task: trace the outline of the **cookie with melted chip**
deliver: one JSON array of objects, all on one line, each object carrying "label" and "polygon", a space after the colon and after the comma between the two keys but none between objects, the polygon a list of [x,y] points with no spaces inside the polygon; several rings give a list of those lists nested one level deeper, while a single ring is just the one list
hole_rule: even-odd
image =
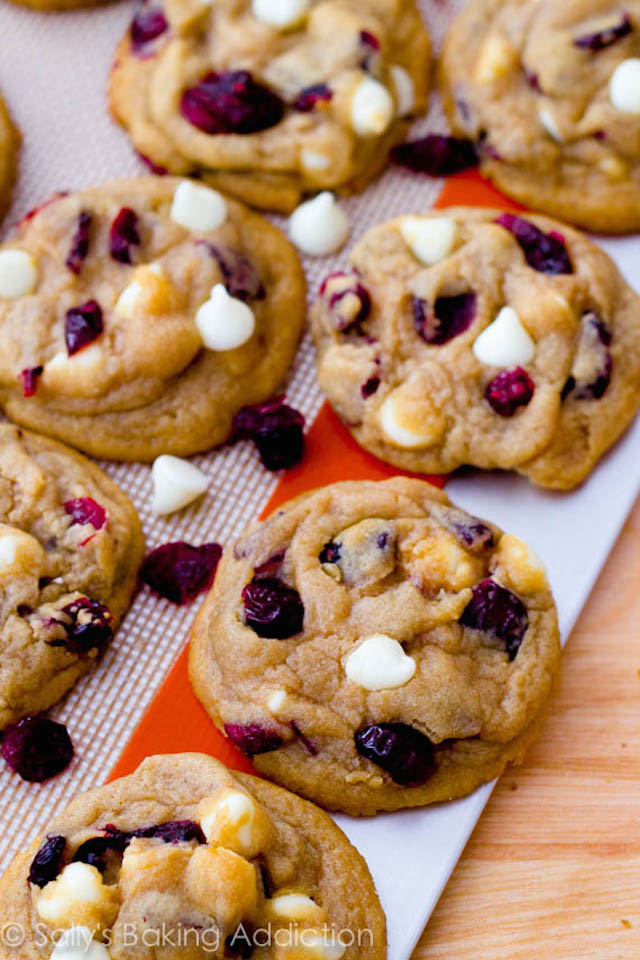
[{"label": "cookie with melted chip", "polygon": [[391,146],[404,138],[412,118],[426,109],[430,75],[430,43],[414,0],[243,0],[231,3],[226,0],[171,0],[142,7],[117,49],[109,93],[112,114],[127,129],[136,149],[154,170],[180,174],[199,171],[209,182],[259,208],[291,211],[305,192],[320,190],[360,191],[384,167]]},{"label": "cookie with melted chip", "polygon": [[541,486],[567,490],[585,480],[599,459],[631,423],[640,403],[640,301],[605,252],[572,228],[539,216],[466,208],[453,208],[424,216],[399,217],[370,229],[350,252],[351,270],[326,277],[312,315],[312,329],[318,349],[318,380],[333,407],[362,446],[393,466],[419,473],[444,474],[466,464],[486,469],[515,469]]},{"label": "cookie with melted chip", "polygon": [[[0,882],[0,916],[4,922],[21,924],[26,936],[20,948],[22,960],[41,960],[72,955],[52,946],[52,935],[77,944],[94,960],[149,960],[159,956],[154,944],[163,942],[163,960],[250,955],[253,948],[278,960],[382,960],[386,955],[385,920],[366,863],[331,819],[316,807],[278,787],[244,774],[234,774],[211,757],[195,754],[149,757],[133,774],[80,796],[48,825],[41,837],[15,859]],[[12,950],[0,945],[1,960],[14,956]]]},{"label": "cookie with melted chip", "polygon": [[458,15],[445,42],[440,65],[440,84],[453,132],[476,141],[481,155],[481,171],[506,193],[527,206],[594,231],[617,233],[637,231],[640,227],[640,1],[613,4],[606,0],[470,0]]},{"label": "cookie with melted chip", "polygon": [[65,441],[96,457],[119,460],[150,460],[163,453],[190,455],[229,440],[234,415],[245,405],[264,401],[276,392],[291,365],[303,325],[305,283],[298,257],[282,233],[262,218],[210,188],[186,179],[148,177],[121,181],[54,198],[23,221],[17,236],[0,248],[0,405],[13,421]]},{"label": "cookie with melted chip", "polygon": [[145,547],[138,517],[127,497],[96,465],[58,443],[7,424],[0,424],[0,646],[2,667],[0,671],[0,730],[25,716],[46,710],[60,699],[91,666],[111,638],[130,602]]},{"label": "cookie with melted chip", "polygon": [[520,760],[541,723],[559,664],[559,641],[555,606],[542,564],[526,544],[455,507],[441,491],[421,480],[397,478],[383,482],[346,482],[325,487],[290,502],[226,549],[213,587],[195,624],[190,651],[190,673],[194,690],[216,724],[251,757],[261,773],[329,809],[360,815],[432,803],[463,796]]}]

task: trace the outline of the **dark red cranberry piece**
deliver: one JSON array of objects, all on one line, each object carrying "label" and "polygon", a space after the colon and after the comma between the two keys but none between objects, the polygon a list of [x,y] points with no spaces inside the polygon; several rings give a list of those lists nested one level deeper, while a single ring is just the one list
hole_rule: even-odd
[{"label": "dark red cranberry piece", "polygon": [[82,265],[88,254],[90,241],[90,231],[92,220],[92,216],[89,211],[83,210],[79,214],[75,231],[72,240],[70,249],[65,263],[67,268],[77,275],[81,272]]},{"label": "dark red cranberry piece", "polygon": [[111,224],[109,237],[110,251],[111,257],[119,263],[132,264],[132,246],[139,246],[141,242],[138,226],[138,215],[130,208],[125,207],[120,210]]},{"label": "dark red cranberry piece", "polygon": [[300,633],[303,629],[304,607],[298,591],[288,586],[281,580],[275,577],[255,578],[243,590],[242,594],[246,624],[261,637],[273,639],[287,639]]},{"label": "dark red cranberry piece", "polygon": [[[77,653],[85,653],[101,647],[109,641],[113,634],[113,617],[108,608],[97,601],[83,597],[65,606],[62,610],[71,620],[70,624],[64,624],[68,639],[62,644]],[[60,645],[56,640],[52,645]]]},{"label": "dark red cranberry piece", "polygon": [[603,30],[584,35],[575,39],[574,44],[577,48],[594,52],[599,52],[611,46],[632,32],[633,28],[629,13],[623,13],[619,23]]},{"label": "dark red cranberry piece", "polygon": [[[233,933],[228,936],[225,940],[225,953],[235,957],[239,957],[243,960],[250,960],[253,954],[255,935],[245,923],[240,923]],[[268,895],[265,888],[265,899]]]},{"label": "dark red cranberry piece", "polygon": [[341,557],[342,549],[342,544],[334,541],[329,541],[323,548],[319,556],[320,563],[338,563]]},{"label": "dark red cranberry piece", "polygon": [[496,413],[505,418],[512,417],[520,407],[525,407],[530,403],[535,391],[535,385],[533,381],[522,367],[517,368],[500,373],[489,383],[485,391],[485,398]]},{"label": "dark red cranberry piece", "polygon": [[318,756],[318,749],[312,742],[303,732],[300,727],[295,721],[291,721],[290,726],[297,738],[301,743],[308,755],[313,756]]},{"label": "dark red cranberry piece", "polygon": [[379,388],[381,381],[379,376],[371,376],[361,387],[361,396],[366,399],[375,394]]},{"label": "dark red cranberry piece", "polygon": [[435,516],[443,526],[448,530],[472,553],[480,553],[494,546],[494,535],[492,529],[481,520],[456,507],[434,509]]},{"label": "dark red cranberry piece", "polygon": [[323,282],[320,289],[320,294],[327,302],[337,330],[345,332],[365,322],[370,315],[372,306],[370,294],[355,276],[342,272],[336,272],[328,276]]},{"label": "dark red cranberry piece", "polygon": [[465,293],[459,295],[437,297],[432,313],[426,301],[414,296],[412,300],[412,308],[416,330],[421,338],[431,345],[443,345],[466,331],[472,324],[476,314],[476,307],[477,299],[475,293]]},{"label": "dark red cranberry piece", "polygon": [[56,879],[61,872],[66,852],[67,842],[64,836],[55,835],[48,837],[41,846],[31,864],[28,876],[29,883],[42,888]]},{"label": "dark red cranberry piece", "polygon": [[92,837],[80,845],[73,857],[73,862],[82,862],[94,867],[103,875],[111,866],[119,866],[123,852],[130,841],[128,836],[122,832],[118,834],[110,834],[104,837]]},{"label": "dark red cranberry piece", "polygon": [[367,30],[362,30],[359,36],[360,46],[364,48],[365,54],[360,62],[361,68],[368,71],[375,71],[379,63],[379,59],[380,43],[377,37]]},{"label": "dark red cranberry piece", "polygon": [[32,208],[23,216],[18,225],[20,227],[32,219],[44,209],[58,200],[63,198],[69,195],[69,191],[58,191],[45,201]]},{"label": "dark red cranberry piece", "polygon": [[562,395],[563,399],[571,394],[574,399],[602,399],[610,384],[613,366],[612,358],[609,348],[612,341],[612,334],[607,324],[593,311],[582,316],[580,337],[571,375],[564,387]]},{"label": "dark red cranberry piece", "polygon": [[277,576],[286,553],[280,552],[270,557],[263,563],[256,567],[254,571],[254,576],[256,579],[260,579]]},{"label": "dark red cranberry piece", "polygon": [[144,54],[146,47],[165,32],[168,28],[168,23],[161,7],[157,6],[144,5],[135,15],[130,28],[131,45],[134,53],[138,55]]},{"label": "dark red cranberry piece", "polygon": [[476,145],[470,140],[438,135],[429,135],[418,140],[398,145],[391,150],[392,161],[413,171],[423,173],[433,177],[445,177],[477,166],[479,162],[479,154]]},{"label": "dark red cranberry piece", "polygon": [[89,300],[85,304],[69,309],[66,314],[65,329],[65,340],[69,356],[73,355],[97,339],[103,331],[103,316],[101,306],[94,300]]},{"label": "dark red cranberry piece", "polygon": [[542,91],[539,80],[538,74],[534,72],[529,72],[525,70],[525,75],[528,83],[531,88],[540,94]]},{"label": "dark red cranberry piece", "polygon": [[25,368],[19,375],[19,379],[22,387],[23,395],[26,399],[32,397],[36,394],[39,379],[43,372],[43,365],[30,368]]},{"label": "dark red cranberry piece", "polygon": [[374,763],[390,775],[395,782],[403,786],[418,786],[424,784],[434,771],[434,745],[426,736],[414,728],[402,723],[381,723],[363,727],[354,734],[355,745],[359,754]]},{"label": "dark red cranberry piece", "polygon": [[530,222],[525,219],[510,213],[503,213],[495,222],[509,231],[515,237],[523,252],[528,265],[538,272],[552,275],[569,274],[573,273],[573,267],[563,238],[560,234],[554,233],[546,234]]},{"label": "dark red cranberry piece", "polygon": [[63,506],[67,514],[72,517],[72,525],[77,524],[83,525],[90,524],[95,530],[99,530],[106,526],[107,521],[107,517],[105,509],[93,499],[89,497],[84,497],[66,501]]},{"label": "dark red cranberry piece", "polygon": [[3,759],[22,779],[31,782],[42,782],[61,773],[70,763],[74,755],[74,748],[65,726],[44,717],[27,717],[4,730],[1,750]]},{"label": "dark red cranberry piece", "polygon": [[304,430],[305,420],[302,414],[284,402],[284,395],[266,403],[242,408],[235,416],[233,422],[233,432],[235,439],[251,439],[257,447],[262,463],[268,470],[275,471],[292,467],[302,459],[304,452]]},{"label": "dark red cranberry piece", "polygon": [[279,123],[283,117],[285,105],[276,93],[254,80],[250,73],[245,71],[234,71],[223,73],[210,73],[197,85],[185,91],[182,97],[180,107],[181,113],[191,124],[208,134],[249,134],[267,129]]},{"label": "dark red cranberry piece", "polygon": [[137,150],[136,152],[137,156],[146,167],[154,174],[160,176],[168,175],[168,169],[161,165],[156,164],[151,158]]},{"label": "dark red cranberry piece", "polygon": [[510,661],[515,659],[528,627],[529,620],[526,607],[516,595],[491,579],[485,579],[472,588],[472,598],[460,617],[460,624],[490,634],[503,642]]},{"label": "dark red cranberry piece", "polygon": [[198,243],[206,247],[211,256],[217,261],[223,278],[224,285],[230,295],[243,300],[257,300],[264,299],[266,292],[255,264],[243,254],[229,247],[217,247],[206,241],[198,241]]},{"label": "dark red cranberry piece", "polygon": [[249,756],[270,752],[279,748],[284,742],[282,737],[274,730],[267,729],[256,723],[244,725],[234,724],[225,724],[225,732],[229,739],[240,749]]},{"label": "dark red cranberry piece", "polygon": [[141,568],[140,577],[151,589],[172,602],[180,605],[192,600],[212,584],[222,553],[222,547],[216,543],[207,543],[200,546],[194,546],[182,541],[178,541],[159,546],[146,557]]},{"label": "dark red cranberry piece", "polygon": [[160,824],[137,829],[131,832],[130,838],[148,838],[159,839],[168,844],[185,843],[195,841],[200,844],[206,843],[206,839],[199,824],[190,820],[183,820],[179,821],[170,821]]},{"label": "dark red cranberry piece", "polygon": [[327,84],[321,83],[303,89],[298,95],[293,104],[293,109],[300,112],[311,112],[319,102],[327,102],[331,101],[333,95],[331,90]]}]

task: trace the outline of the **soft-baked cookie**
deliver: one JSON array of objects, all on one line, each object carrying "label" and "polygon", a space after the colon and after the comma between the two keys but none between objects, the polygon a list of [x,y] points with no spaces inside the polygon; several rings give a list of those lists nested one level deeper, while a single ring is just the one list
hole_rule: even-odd
[{"label": "soft-baked cookie", "polygon": [[616,3],[602,0],[468,0],[453,25],[445,43],[440,66],[440,83],[451,124],[455,133],[475,139],[480,147],[482,172],[507,193],[528,206],[592,230],[615,233],[640,230],[640,1]]},{"label": "soft-baked cookie", "polygon": [[516,469],[539,485],[566,490],[580,483],[633,419],[640,402],[640,302],[607,255],[577,231],[535,215],[516,216],[493,210],[455,208],[421,217],[405,216],[374,227],[355,245],[350,258],[353,272],[327,277],[313,311],[312,327],[317,346],[320,385],[359,443],[380,458],[408,471],[443,474],[465,464],[487,469]]},{"label": "soft-baked cookie", "polygon": [[0,424],[0,730],[20,718],[45,710],[58,701],[89,668],[111,638],[130,601],[145,547],[137,514],[125,494],[94,464],[58,443],[7,424]]},{"label": "soft-baked cookie", "polygon": [[[253,956],[283,960],[379,960],[386,958],[385,920],[366,863],[331,819],[316,807],[271,784],[243,774],[233,774],[219,762],[202,754],[149,757],[132,775],[82,795],[48,825],[42,836],[13,862],[0,882],[0,925],[19,925],[27,933],[19,951],[20,960],[77,957],[51,945],[52,933],[84,945],[91,960],[192,960],[207,957]],[[19,953],[2,944],[0,960],[15,960]],[[88,955],[77,949],[78,960]]]},{"label": "soft-baked cookie", "polygon": [[281,232],[253,212],[209,188],[189,180],[147,177],[113,183],[55,198],[23,222],[16,237],[0,248],[0,405],[12,420],[66,441],[95,456],[123,460],[150,460],[163,453],[187,455],[219,445],[230,437],[233,417],[243,406],[270,398],[283,381],[294,356],[305,314],[304,279],[296,252]]},{"label": "soft-baked cookie", "polygon": [[18,153],[20,142],[20,136],[14,125],[4,102],[0,96],[0,218],[4,215],[9,205],[13,186],[16,178]]},{"label": "soft-baked cookie", "polygon": [[425,110],[430,78],[430,42],[413,0],[185,0],[168,0],[142,6],[117,51],[110,84],[110,106],[115,117],[129,132],[136,149],[153,168],[180,174],[201,171],[211,183],[259,208],[293,210],[304,192],[325,189],[360,191],[385,165],[389,148],[405,136],[411,118]]},{"label": "soft-baked cookie", "polygon": [[421,480],[396,478],[383,482],[345,482],[322,488],[292,501],[225,551],[214,585],[194,626],[189,669],[196,693],[218,726],[253,758],[259,772],[329,808],[361,815],[461,797],[502,772],[508,762],[519,762],[541,721],[559,662],[559,642],[555,608],[542,564],[523,542],[456,508],[441,491]]},{"label": "soft-baked cookie", "polygon": [[109,0],[10,0],[10,2],[45,13],[50,12],[64,11],[96,6],[101,6],[111,1]]}]

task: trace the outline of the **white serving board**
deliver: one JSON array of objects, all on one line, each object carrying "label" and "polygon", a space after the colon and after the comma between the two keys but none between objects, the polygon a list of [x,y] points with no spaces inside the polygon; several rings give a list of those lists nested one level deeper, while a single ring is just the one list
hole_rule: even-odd
[{"label": "white serving board", "polygon": [[[106,179],[143,173],[125,138],[108,119],[105,106],[105,82],[110,58],[135,6],[129,0],[88,11],[46,17],[0,1],[0,86],[24,135],[20,180],[12,213],[0,232],[4,240],[12,221],[57,190],[77,188]],[[69,724],[79,756],[69,771],[49,784],[25,786],[0,768],[1,867],[75,794],[105,779],[186,639],[194,610],[177,610],[142,593],[138,598],[105,659],[53,713]],[[563,638],[568,635],[600,571],[640,488],[640,420],[580,490],[568,495],[543,493],[514,475],[476,475],[453,480],[447,490],[463,507],[529,540],[546,563],[558,605]],[[366,820],[335,817],[368,860],[389,922],[389,960],[408,959],[493,789],[490,784],[464,800],[423,810],[385,815]],[[272,478],[260,472],[249,450],[240,449],[201,456],[196,462],[212,476],[213,493],[199,509],[168,520],[154,520],[149,511],[148,468],[125,465],[107,467],[125,488],[140,511],[150,545],[173,539],[229,539],[258,514],[273,486]],[[396,171],[376,182],[363,197],[347,201],[355,238],[379,219],[427,208],[438,194],[439,184]],[[288,388],[290,399],[312,418],[322,399],[313,377],[313,355],[308,339],[303,345]],[[634,260],[640,258],[640,243],[634,239],[603,243],[633,283]],[[461,0],[442,5],[419,0],[436,41]],[[305,263],[310,290],[315,293],[320,277],[345,260],[343,256],[326,261]],[[437,104],[428,123],[431,130],[442,126]]]}]

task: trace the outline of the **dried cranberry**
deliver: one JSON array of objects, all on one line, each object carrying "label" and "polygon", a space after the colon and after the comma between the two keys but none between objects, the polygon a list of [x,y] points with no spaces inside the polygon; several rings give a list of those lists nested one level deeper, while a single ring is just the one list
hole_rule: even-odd
[{"label": "dried cranberry", "polygon": [[459,295],[437,297],[432,314],[429,310],[429,305],[423,300],[415,296],[412,299],[412,307],[415,326],[420,337],[431,345],[443,345],[466,331],[475,320],[477,299],[475,293],[465,293]]},{"label": "dried cranberry", "polygon": [[359,37],[360,44],[365,50],[365,54],[360,63],[361,68],[367,71],[375,72],[379,64],[379,59],[380,43],[377,37],[367,30],[361,30]]},{"label": "dried cranberry", "polygon": [[477,166],[479,162],[479,154],[476,145],[470,140],[438,135],[429,135],[420,139],[395,146],[390,153],[392,161],[413,171],[423,173],[433,177],[444,177]]},{"label": "dried cranberry", "polygon": [[67,845],[66,837],[58,835],[48,836],[41,846],[31,864],[28,876],[29,883],[42,888],[57,878],[62,869]]},{"label": "dried cranberry", "polygon": [[[255,935],[247,925],[243,922],[236,927],[233,933],[226,937],[225,942],[225,953],[235,957],[239,957],[243,960],[250,960],[253,954]],[[265,897],[269,897],[268,896],[265,889]]]},{"label": "dried cranberry", "polygon": [[527,264],[538,272],[552,275],[569,274],[573,273],[573,267],[563,238],[560,234],[554,233],[546,234],[530,222],[525,219],[510,213],[505,213],[497,218],[496,223],[509,231],[515,238],[523,251]]},{"label": "dried cranberry", "polygon": [[63,624],[68,638],[63,641],[52,641],[52,646],[65,646],[74,653],[82,654],[101,647],[111,639],[113,632],[112,627],[113,617],[107,607],[97,601],[83,597],[63,607],[62,611],[72,622]]},{"label": "dried cranberry", "polygon": [[291,468],[302,459],[304,452],[304,430],[305,420],[302,414],[284,402],[284,396],[279,396],[265,403],[242,408],[235,416],[233,422],[233,432],[235,439],[250,439],[256,444],[263,466],[272,471]]},{"label": "dried cranberry", "polygon": [[111,257],[118,262],[125,264],[132,264],[131,246],[140,246],[141,240],[138,227],[138,215],[130,208],[125,207],[120,210],[111,224],[109,237],[110,251]]},{"label": "dried cranberry", "polygon": [[82,210],[79,215],[77,221],[76,229],[72,239],[71,246],[64,265],[75,274],[79,275],[81,271],[82,265],[88,254],[90,241],[90,231],[92,220],[92,215],[88,210]]},{"label": "dried cranberry", "polygon": [[242,591],[246,624],[261,637],[275,639],[287,639],[300,633],[303,627],[304,607],[298,591],[287,586],[283,581],[275,577],[255,578]]},{"label": "dried cranberry", "polygon": [[575,39],[574,44],[577,48],[594,52],[599,52],[611,46],[632,32],[633,29],[631,19],[628,13],[624,12],[619,23],[603,30],[584,35]]},{"label": "dried cranberry", "polygon": [[318,749],[312,742],[303,732],[300,727],[295,721],[291,721],[290,726],[296,736],[300,741],[306,752],[311,756],[318,756]]},{"label": "dried cranberry", "polygon": [[65,329],[65,340],[69,356],[73,355],[89,344],[96,340],[103,330],[103,316],[101,306],[94,300],[89,300],[85,304],[69,309],[66,314]]},{"label": "dried cranberry", "polygon": [[485,391],[485,398],[496,413],[505,418],[512,417],[520,407],[528,406],[535,392],[535,384],[523,368],[518,367],[499,374],[489,383]]},{"label": "dried cranberry", "polygon": [[90,497],[83,497],[66,501],[63,506],[67,514],[72,517],[72,525],[77,524],[83,525],[90,524],[95,530],[99,530],[106,526],[107,521],[107,517],[105,509]]},{"label": "dried cranberry", "polygon": [[311,112],[319,102],[327,102],[331,101],[333,95],[331,90],[326,83],[321,83],[304,88],[298,95],[293,104],[293,109],[302,112]]},{"label": "dried cranberry", "polygon": [[4,730],[1,749],[3,760],[23,779],[30,782],[42,782],[60,773],[69,765],[74,755],[74,749],[66,727],[47,718],[29,716]]},{"label": "dried cranberry", "polygon": [[367,399],[376,393],[380,386],[381,381],[379,376],[371,376],[365,383],[361,385],[361,395],[363,399]]},{"label": "dried cranberry", "polygon": [[225,724],[225,733],[234,744],[249,756],[257,755],[278,749],[284,741],[277,731],[267,729],[256,723],[244,725],[234,724]]},{"label": "dried cranberry", "polygon": [[200,546],[194,546],[182,541],[178,541],[159,546],[146,557],[141,568],[140,577],[151,589],[172,602],[180,605],[190,601],[212,584],[222,553],[222,547],[216,543],[206,543]]},{"label": "dried cranberry", "polygon": [[274,576],[277,576],[285,556],[284,550],[278,553],[273,555],[261,564],[256,567],[254,571],[254,577],[257,579],[261,579]]},{"label": "dried cranberry", "polygon": [[135,15],[130,27],[130,33],[132,49],[137,55],[144,54],[145,47],[168,30],[168,23],[161,7],[145,5]]},{"label": "dried cranberry", "polygon": [[510,661],[515,659],[527,630],[529,621],[526,607],[516,595],[491,579],[485,579],[472,588],[472,598],[460,617],[460,623],[464,626],[490,634],[503,642]]},{"label": "dried cranberry", "polygon": [[456,507],[448,507],[444,508],[434,508],[434,513],[438,521],[448,530],[472,553],[480,553],[494,546],[494,537],[493,530],[481,520]]},{"label": "dried cranberry", "polygon": [[342,549],[342,544],[334,541],[329,541],[323,548],[319,556],[320,563],[338,563],[341,557]]},{"label": "dried cranberry", "polygon": [[19,375],[19,379],[22,387],[23,395],[26,399],[32,397],[36,394],[39,379],[43,372],[43,365],[30,368],[25,368]]},{"label": "dried cranberry", "polygon": [[181,113],[191,124],[208,134],[249,134],[273,127],[281,121],[284,113],[284,103],[276,93],[254,80],[250,73],[242,70],[223,73],[210,73],[197,85],[185,91],[182,97],[180,107]]},{"label": "dried cranberry", "polygon": [[206,843],[206,839],[200,826],[197,822],[189,820],[176,820],[134,830],[130,833],[131,838],[150,838],[159,839],[168,844],[186,843],[195,841],[200,844]]},{"label": "dried cranberry", "polygon": [[264,299],[266,292],[255,264],[243,254],[229,247],[217,247],[206,241],[198,241],[199,244],[205,246],[208,251],[217,261],[222,275],[225,288],[231,296],[244,300],[257,300]]},{"label": "dried cranberry", "polygon": [[18,225],[20,227],[31,220],[43,210],[58,200],[66,197],[69,195],[69,191],[58,191],[45,201],[32,208],[23,216]]},{"label": "dried cranberry", "polygon": [[157,164],[149,157],[139,151],[136,151],[138,157],[153,174],[160,176],[167,175],[168,171],[166,167]]},{"label": "dried cranberry", "polygon": [[370,315],[372,306],[370,294],[355,276],[342,272],[336,272],[328,276],[323,282],[320,289],[320,294],[327,302],[337,330],[345,332],[363,323]]},{"label": "dried cranberry", "polygon": [[363,727],[354,734],[355,747],[359,754],[377,765],[391,776],[394,781],[403,786],[419,786],[426,782],[434,770],[434,746],[426,736],[414,728],[402,723],[381,723]]},{"label": "dried cranberry", "polygon": [[613,367],[613,362],[609,348],[612,341],[612,334],[607,324],[594,312],[589,312],[582,317],[580,335],[571,375],[565,385],[562,395],[564,400],[570,393],[576,399],[601,399],[610,385]]},{"label": "dried cranberry", "polygon": [[82,862],[94,867],[104,874],[112,866],[118,866],[122,855],[129,842],[129,837],[123,833],[111,834],[104,837],[92,837],[80,845],[73,857],[73,862]]}]

